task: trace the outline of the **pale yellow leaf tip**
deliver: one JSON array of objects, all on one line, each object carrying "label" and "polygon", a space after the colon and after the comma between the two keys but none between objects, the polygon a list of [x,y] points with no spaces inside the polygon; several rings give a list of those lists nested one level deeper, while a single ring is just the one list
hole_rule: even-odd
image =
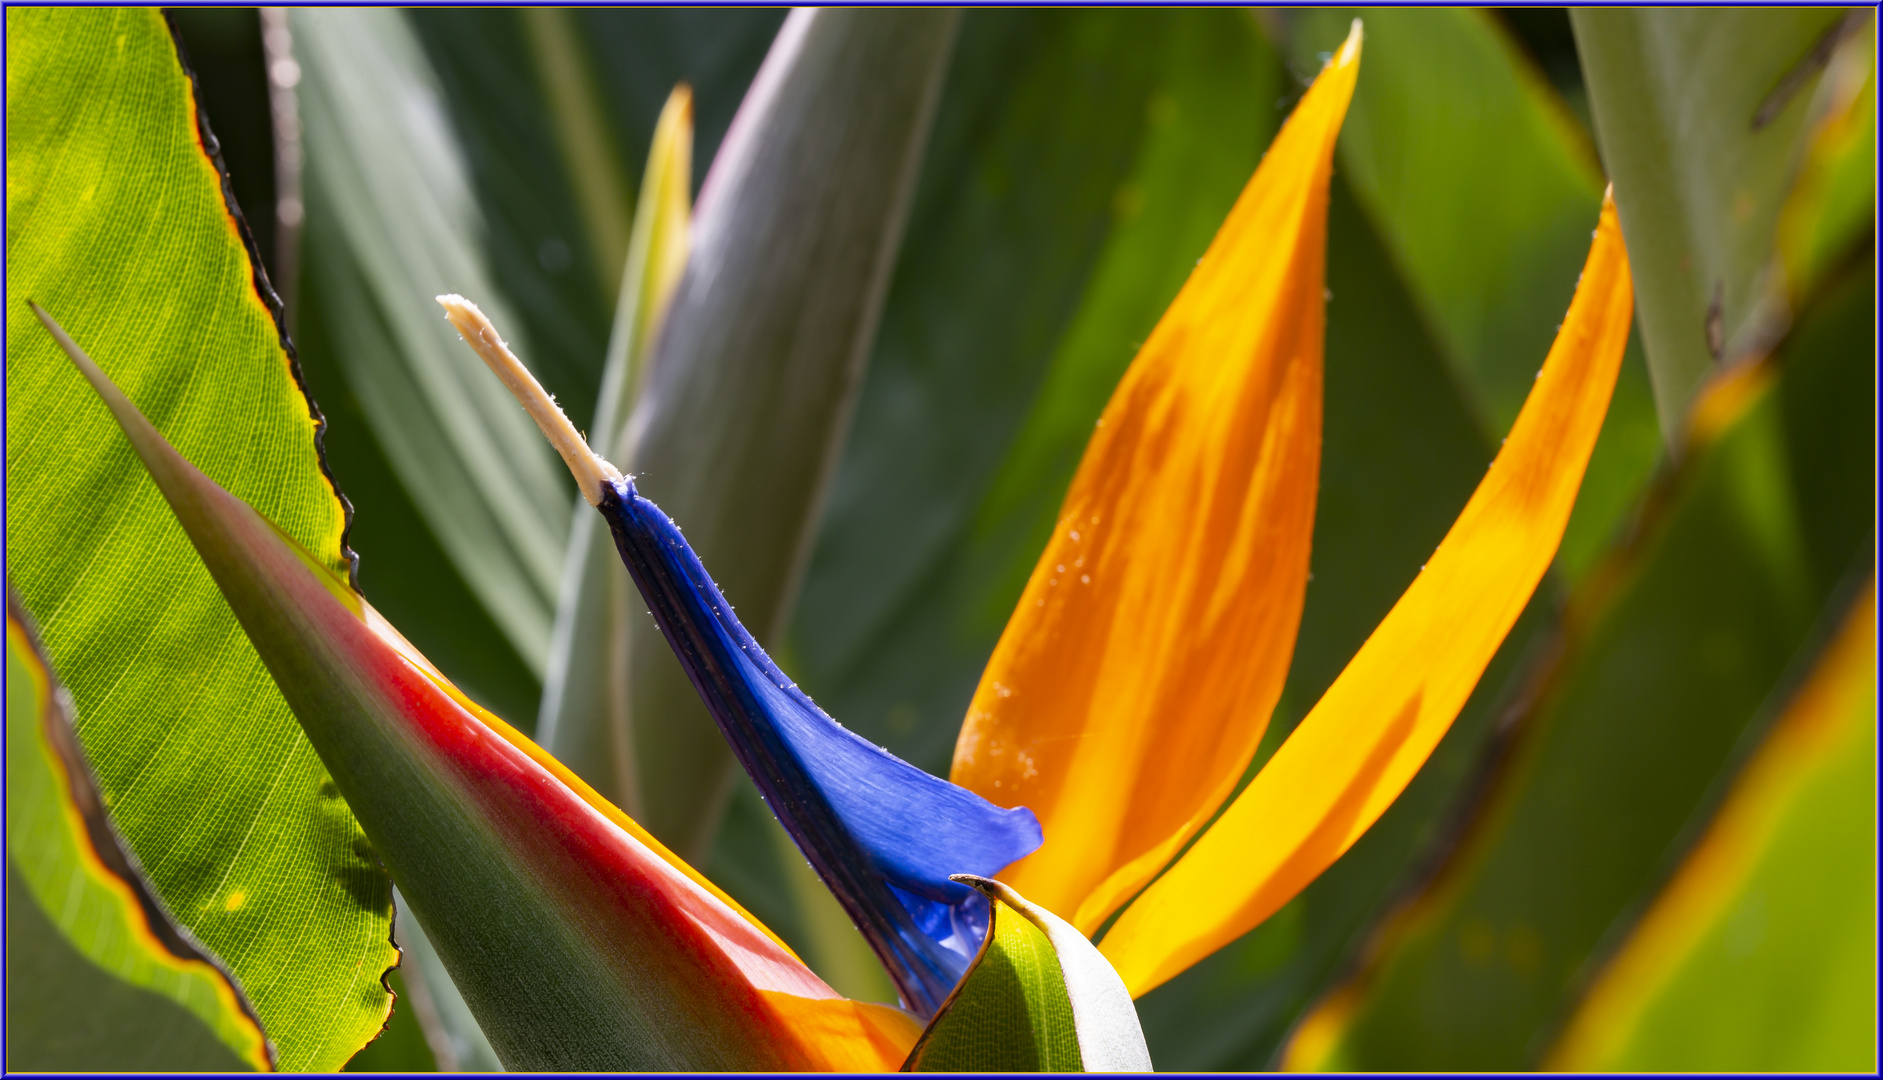
[{"label": "pale yellow leaf tip", "polygon": [[592,450],[552,398],[516,356],[509,349],[487,317],[473,303],[454,293],[436,297],[454,327],[526,410],[568,466],[586,500],[593,506],[601,501],[604,484],[622,479],[618,469]]},{"label": "pale yellow leaf tip", "polygon": [[1358,62],[1364,37],[1362,19],[1357,17],[1351,21],[1350,32],[1327,66],[1334,68],[1342,68]]}]

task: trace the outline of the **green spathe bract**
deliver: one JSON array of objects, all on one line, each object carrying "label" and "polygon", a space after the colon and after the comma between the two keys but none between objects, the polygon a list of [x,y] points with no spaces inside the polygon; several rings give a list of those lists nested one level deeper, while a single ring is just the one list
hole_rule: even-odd
[{"label": "green spathe bract", "polygon": [[1129,992],[1105,958],[1075,928],[997,881],[960,874],[955,879],[979,889],[990,899],[990,930],[970,969],[912,1051],[904,1072],[1029,1072],[1034,1071],[1151,1072],[1151,1062]]}]

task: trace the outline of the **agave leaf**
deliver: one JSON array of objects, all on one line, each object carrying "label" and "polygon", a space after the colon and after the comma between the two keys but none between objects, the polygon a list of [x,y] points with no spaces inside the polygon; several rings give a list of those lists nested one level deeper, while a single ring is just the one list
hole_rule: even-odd
[{"label": "agave leaf", "polygon": [[915,1072],[1151,1072],[1151,1061],[1128,990],[1103,957],[1077,929],[1000,882],[970,875],[956,877],[982,891],[990,901],[990,927],[972,966],[914,1047],[902,1069]]},{"label": "agave leaf", "polygon": [[113,371],[214,477],[264,509],[333,572],[345,572],[343,504],[322,472],[319,414],[302,391],[266,280],[251,255],[175,47],[158,12],[22,8],[9,11],[7,401],[7,571],[75,702],[79,734],[116,823],[164,904],[240,979],[288,1069],[336,1069],[382,1026],[390,1001],[377,978],[391,965],[389,886],[348,810],[208,577],[84,387],[26,307],[27,296],[52,307],[111,349]]},{"label": "agave leaf", "polygon": [[270,1071],[275,1055],[248,1000],[226,968],[175,921],[143,876],[110,821],[103,799],[72,728],[70,695],[57,681],[29,619],[9,587],[6,631],[7,819],[7,1011],[6,1064],[11,1071]]},{"label": "agave leaf", "polygon": [[[800,10],[789,17],[713,163],[694,217],[692,251],[632,419],[624,464],[679,524],[761,643],[774,642],[796,585],[872,339],[957,18],[951,11]],[[703,858],[717,829],[731,776],[732,756],[652,623],[640,619],[629,636],[629,745],[616,755],[635,769],[605,789],[641,811],[650,830],[683,852]]]},{"label": "agave leaf", "polygon": [[1851,604],[1840,627],[1685,861],[1598,976],[1548,1060],[1548,1067],[1575,1071],[1860,1072],[1875,1069],[1876,737],[1875,594],[1873,577]]},{"label": "agave leaf", "polygon": [[555,760],[458,691],[336,575],[249,506],[222,490],[180,455],[49,316],[38,315],[110,410],[184,528],[343,792],[348,796],[500,1057],[510,1069],[881,1069],[904,1055],[918,1033],[907,1013],[843,1000],[821,982],[773,935]]},{"label": "agave leaf", "polygon": [[1577,8],[1572,15],[1598,138],[1640,272],[1642,332],[1663,434],[1671,443],[1699,386],[1717,362],[1764,351],[1784,317],[1766,304],[1776,221],[1798,165],[1812,89],[1838,35],[1868,16],[1861,11],[1832,8],[1706,10]]},{"label": "agave leaf", "polygon": [[1854,562],[1867,563],[1872,506],[1869,454],[1873,290],[1867,264],[1815,301],[1788,338],[1781,363],[1744,369],[1702,398],[1680,469],[1660,487],[1634,541],[1590,575],[1570,601],[1566,638],[1513,719],[1518,729],[1461,841],[1401,918],[1387,923],[1356,980],[1331,995],[1300,1027],[1286,1061],[1307,1068],[1512,1069],[1531,1067],[1573,1008],[1610,929],[1653,895],[1699,806],[1734,765],[1742,740],[1757,730],[1762,707],[1812,640],[1813,625]]}]

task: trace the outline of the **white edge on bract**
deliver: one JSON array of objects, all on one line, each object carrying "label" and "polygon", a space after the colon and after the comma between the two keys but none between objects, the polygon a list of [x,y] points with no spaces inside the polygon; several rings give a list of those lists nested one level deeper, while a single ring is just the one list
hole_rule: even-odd
[{"label": "white edge on bract", "polygon": [[1099,950],[1077,929],[1049,911],[1030,902],[1002,882],[970,875],[954,875],[952,879],[981,888],[1027,918],[1045,935],[1055,951],[1070,1003],[1085,1072],[1121,1073],[1154,1071],[1133,1000],[1123,981]]}]

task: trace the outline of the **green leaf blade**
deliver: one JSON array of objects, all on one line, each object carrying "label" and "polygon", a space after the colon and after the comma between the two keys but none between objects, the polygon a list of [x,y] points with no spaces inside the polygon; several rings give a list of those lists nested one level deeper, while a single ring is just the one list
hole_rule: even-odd
[{"label": "green leaf blade", "polygon": [[1681,468],[1663,482],[1634,540],[1578,587],[1561,651],[1531,677],[1535,690],[1513,722],[1519,726],[1459,841],[1401,918],[1390,923],[1362,972],[1303,1026],[1289,1063],[1307,1068],[1489,1070],[1532,1068],[1584,991],[1586,975],[1617,925],[1628,925],[1686,845],[1691,823],[1738,768],[1742,746],[1762,730],[1771,696],[1785,687],[1788,668],[1809,659],[1820,614],[1841,611],[1840,582],[1869,559],[1870,462],[1851,450],[1868,428],[1873,280],[1866,267],[1841,280],[1794,329],[1779,360],[1737,374],[1703,399]]},{"label": "green leaf blade", "polygon": [[[337,1068],[381,1026],[389,1001],[376,980],[396,959],[389,941],[389,887],[352,819],[194,554],[79,379],[25,306],[30,296],[110,347],[116,372],[216,476],[271,513],[330,569],[344,573],[342,506],[322,472],[315,419],[228,209],[214,165],[199,143],[191,87],[159,15],[155,12],[9,11],[10,166],[8,358],[8,575],[39,621],[53,662],[74,694],[83,741],[119,828],[167,905],[242,981],[289,1068]],[[139,110],[107,106],[126,99],[146,102]]]},{"label": "green leaf blade", "polygon": [[441,91],[403,11],[308,11],[294,13],[292,24],[304,74],[300,97],[309,155],[307,252],[309,277],[318,277],[328,301],[349,314],[329,328],[358,400],[396,473],[433,533],[533,673],[540,677],[545,662],[568,525],[566,479],[532,427],[457,343],[455,332],[438,317],[430,296],[451,291],[484,297],[501,325],[518,327],[491,283],[493,257],[481,244],[487,228],[474,196],[468,161],[448,126]]},{"label": "green leaf blade", "polygon": [[71,725],[69,695],[58,683],[26,615],[9,588],[7,599],[7,1026],[6,1064],[9,1069],[68,1071],[270,1071],[275,1053],[242,990],[221,964],[173,921],[121,844]]},{"label": "green leaf blade", "polygon": [[1550,1067],[1578,1071],[1874,1071],[1875,1063],[1876,742],[1875,601],[1873,580],[1862,589],[1808,676],[1738,777],[1699,841],[1602,971],[1549,1058]]}]

